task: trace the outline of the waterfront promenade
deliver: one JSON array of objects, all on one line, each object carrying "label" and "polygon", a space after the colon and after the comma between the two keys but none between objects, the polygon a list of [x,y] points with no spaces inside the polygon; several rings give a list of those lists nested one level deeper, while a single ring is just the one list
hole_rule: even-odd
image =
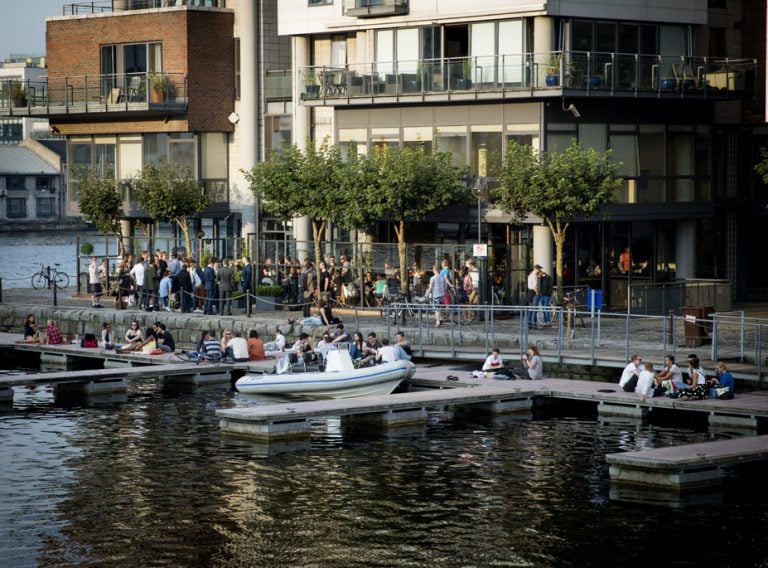
[{"label": "waterfront promenade", "polygon": [[[579,316],[572,336],[559,336],[556,328],[528,330],[512,307],[507,312],[494,312],[494,318],[477,320],[468,326],[449,324],[434,328],[432,310],[425,308],[418,316],[398,325],[379,309],[359,310],[336,310],[335,314],[343,319],[349,331],[375,332],[380,337],[393,337],[397,328],[405,331],[419,359],[480,364],[491,347],[499,345],[505,358],[515,360],[528,343],[539,345],[547,373],[556,377],[614,382],[631,354],[636,352],[659,367],[666,353],[673,353],[683,364],[688,353],[698,353],[705,370],[712,374],[716,358],[724,360],[743,388],[763,387],[764,352],[762,348],[761,323],[754,328],[720,323],[717,345],[688,346],[684,335],[682,318],[677,318],[671,331],[665,318],[634,318],[629,322],[624,314],[604,314],[600,320]],[[325,328],[288,324],[288,319],[301,313],[294,311],[254,311],[249,318],[243,309],[233,309],[234,316],[208,316],[197,313],[184,314],[177,312],[145,312],[135,309],[113,310],[111,298],[105,298],[101,309],[92,308],[89,296],[74,297],[70,290],[59,291],[56,307],[50,290],[4,289],[0,311],[0,331],[19,333],[26,313],[35,313],[42,327],[49,316],[57,320],[63,332],[81,336],[86,332],[100,333],[102,323],[111,322],[119,342],[132,319],[137,319],[143,329],[159,319],[167,325],[181,350],[193,348],[203,330],[214,329],[219,337],[225,328],[241,332],[245,337],[250,329],[256,329],[265,340],[270,340],[279,326],[291,343],[302,330],[317,338]],[[758,306],[741,315],[753,322],[766,315],[765,308]]]}]

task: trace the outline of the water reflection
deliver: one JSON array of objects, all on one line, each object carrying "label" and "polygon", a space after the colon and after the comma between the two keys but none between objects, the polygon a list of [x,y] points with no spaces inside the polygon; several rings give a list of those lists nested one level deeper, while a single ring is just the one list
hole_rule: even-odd
[{"label": "water reflection", "polygon": [[[611,501],[605,454],[615,451],[711,439],[708,432],[666,426],[604,423],[565,410],[529,421],[510,418],[457,418],[450,412],[433,413],[427,427],[398,433],[349,427],[337,419],[315,422],[311,447],[297,453],[220,436],[213,409],[254,403],[217,386],[187,391],[164,388],[159,382],[131,383],[126,404],[58,408],[49,389],[17,392],[13,413],[0,415],[0,441],[4,450],[0,476],[0,546],[5,552],[4,565],[155,566],[576,566],[731,562],[734,546],[756,564],[768,560],[768,545],[762,535],[768,526],[764,494],[750,495],[736,487],[720,493],[720,499],[683,502],[672,508]],[[723,534],[719,547],[660,547],[671,534],[704,533],[714,527]]]}]

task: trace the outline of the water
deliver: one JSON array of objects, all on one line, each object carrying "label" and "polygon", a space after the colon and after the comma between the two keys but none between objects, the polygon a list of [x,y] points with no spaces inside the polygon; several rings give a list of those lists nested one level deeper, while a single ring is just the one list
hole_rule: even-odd
[{"label": "water", "polygon": [[64,406],[55,402],[49,388],[17,389],[13,410],[0,414],[0,545],[4,565],[19,568],[35,566],[318,566],[523,566],[720,565],[765,565],[768,560],[766,492],[748,490],[763,485],[757,478],[727,485],[724,490],[678,501],[674,507],[612,501],[604,454],[615,451],[708,440],[714,436],[691,428],[606,424],[569,410],[533,420],[503,419],[467,420],[445,413],[432,413],[427,428],[396,434],[343,430],[338,420],[317,424],[311,447],[297,453],[266,455],[264,445],[221,438],[214,409],[255,404],[254,400],[219,387],[170,391],[158,383],[132,383],[125,403],[100,406]]},{"label": "water", "polygon": [[[77,237],[81,236],[81,244],[86,241],[94,245],[94,254],[101,256],[105,254],[105,238],[101,235],[93,233],[84,233],[74,234],[66,231],[56,232],[26,232],[21,235],[17,233],[0,232],[0,254],[3,258],[1,276],[4,289],[19,288],[29,288],[32,275],[40,270],[41,265],[53,267],[55,263],[60,263],[58,269],[67,273],[70,277],[70,286],[76,286],[75,275],[87,270],[87,259],[82,259],[78,271],[77,262]],[[112,244],[110,251],[115,254],[116,248]]]}]

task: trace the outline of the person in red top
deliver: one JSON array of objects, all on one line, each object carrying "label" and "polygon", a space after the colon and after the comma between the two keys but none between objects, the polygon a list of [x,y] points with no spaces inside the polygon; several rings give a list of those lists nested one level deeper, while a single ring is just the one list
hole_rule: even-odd
[{"label": "person in red top", "polygon": [[248,345],[249,360],[254,361],[265,360],[266,358],[263,341],[259,336],[257,330],[250,330],[249,334]]},{"label": "person in red top", "polygon": [[56,325],[54,320],[47,320],[46,335],[46,343],[52,345],[59,345],[64,343],[64,340],[60,331]]}]

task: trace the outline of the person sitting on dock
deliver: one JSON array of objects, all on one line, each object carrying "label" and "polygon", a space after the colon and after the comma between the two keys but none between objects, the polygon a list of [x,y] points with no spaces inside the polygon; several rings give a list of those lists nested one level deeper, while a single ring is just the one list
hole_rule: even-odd
[{"label": "person sitting on dock", "polygon": [[145,339],[143,331],[140,329],[139,322],[135,320],[133,320],[125,334],[125,339],[127,343],[116,348],[116,352],[119,353],[129,351],[137,351],[141,349]]},{"label": "person sitting on dock", "polygon": [[280,328],[276,328],[274,340],[265,344],[264,347],[265,355],[273,352],[281,352],[285,350],[286,340],[284,335]]},{"label": "person sitting on dock", "polygon": [[621,375],[619,382],[619,386],[626,392],[634,392],[642,367],[642,358],[637,354],[633,354],[629,362],[625,367]]},{"label": "person sitting on dock", "polygon": [[486,374],[484,376],[488,378],[493,378],[496,372],[501,370],[504,366],[504,362],[498,347],[494,347],[489,355],[483,364],[481,371]]},{"label": "person sitting on dock", "polygon": [[[254,361],[266,360],[265,346],[257,331],[253,329],[249,331],[249,338],[247,341],[249,360]],[[282,332],[277,334],[282,337]],[[284,346],[284,336],[283,338],[283,348]]]},{"label": "person sitting on dock", "polygon": [[351,342],[351,337],[345,328],[343,323],[338,323],[332,339],[333,343]]},{"label": "person sitting on dock", "polygon": [[299,354],[313,351],[309,341],[309,335],[306,333],[301,333],[296,341],[293,345],[291,350],[295,353]]},{"label": "person sitting on dock", "polygon": [[409,359],[413,356],[412,350],[412,346],[406,338],[404,331],[398,330],[395,335],[396,342],[405,353]]},{"label": "person sitting on dock", "polygon": [[175,342],[170,332],[166,328],[165,324],[156,321],[154,325],[156,339],[157,343],[157,347],[166,353],[173,353],[175,350]]},{"label": "person sitting on dock", "polygon": [[529,345],[525,355],[523,355],[522,360],[524,366],[528,372],[528,375],[531,380],[539,380],[543,378],[543,362],[538,347],[535,345]]},{"label": "person sitting on dock", "polygon": [[228,360],[232,360],[236,362],[245,362],[249,360],[249,348],[246,340],[239,331],[234,332],[234,337],[229,341],[225,355]]},{"label": "person sitting on dock", "polygon": [[36,321],[36,316],[33,314],[28,314],[24,320],[23,329],[23,343],[41,343],[38,327]]},{"label": "person sitting on dock", "polygon": [[675,363],[675,357],[672,355],[666,355],[664,362],[664,366],[661,371],[657,374],[656,379],[657,385],[666,387],[667,391],[671,391],[675,389],[675,384],[684,384],[682,372],[679,367]]},{"label": "person sitting on dock", "polygon": [[45,343],[51,345],[59,345],[64,344],[64,340],[62,335],[54,320],[50,319],[47,322]]},{"label": "person sitting on dock", "polygon": [[714,388],[723,387],[729,389],[728,393],[718,396],[719,399],[732,399],[734,395],[735,381],[731,373],[727,370],[726,366],[722,361],[718,361],[715,368],[717,377],[710,379],[706,382],[709,388]]},{"label": "person sitting on dock", "polygon": [[635,393],[641,396],[642,403],[648,398],[654,397],[655,384],[654,380],[653,367],[652,363],[645,363],[642,370],[640,371],[635,389]]},{"label": "person sitting on dock", "polygon": [[101,342],[102,348],[106,350],[110,350],[115,347],[114,340],[114,336],[111,323],[103,323],[102,325]]},{"label": "person sitting on dock", "polygon": [[205,358],[212,361],[220,361],[222,357],[220,342],[216,339],[214,330],[210,330],[205,333],[205,336],[202,342],[202,348],[198,351],[205,353]]},{"label": "person sitting on dock", "polygon": [[410,359],[398,345],[390,345],[389,338],[382,338],[382,347],[377,351],[376,358],[376,364],[384,364],[394,362],[400,360],[408,360]]}]

